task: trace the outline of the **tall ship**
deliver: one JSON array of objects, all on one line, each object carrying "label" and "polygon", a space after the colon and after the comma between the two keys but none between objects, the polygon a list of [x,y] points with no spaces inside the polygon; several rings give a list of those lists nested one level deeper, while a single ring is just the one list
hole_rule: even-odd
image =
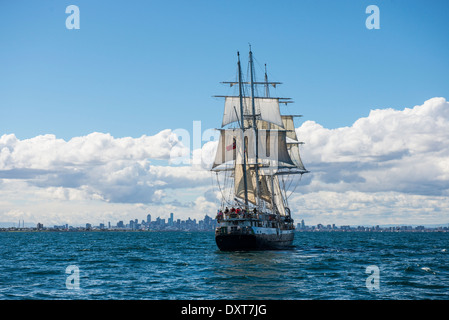
[{"label": "tall ship", "polygon": [[295,231],[294,222],[287,198],[293,193],[303,174],[307,173],[300,156],[299,147],[300,143],[295,131],[294,118],[301,115],[281,115],[280,105],[292,103],[291,98],[276,97],[270,96],[270,87],[276,88],[281,83],[269,81],[265,65],[264,81],[256,81],[253,55],[250,46],[249,57],[249,79],[244,82],[240,60],[240,56],[237,52],[237,76],[235,81],[223,82],[239,92],[232,95],[214,96],[225,99],[224,110],[217,150],[211,171],[215,173],[222,200],[216,218],[218,223],[215,232],[215,238],[218,248],[223,251],[283,249],[292,247]]}]

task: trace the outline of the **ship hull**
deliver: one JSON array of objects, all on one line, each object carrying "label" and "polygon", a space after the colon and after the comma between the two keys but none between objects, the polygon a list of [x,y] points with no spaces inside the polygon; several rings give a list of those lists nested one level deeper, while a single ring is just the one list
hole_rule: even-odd
[{"label": "ship hull", "polygon": [[294,237],[294,230],[280,231],[273,228],[273,230],[257,230],[253,233],[249,234],[217,234],[215,238],[217,246],[221,251],[240,251],[263,250],[280,250],[292,248]]}]

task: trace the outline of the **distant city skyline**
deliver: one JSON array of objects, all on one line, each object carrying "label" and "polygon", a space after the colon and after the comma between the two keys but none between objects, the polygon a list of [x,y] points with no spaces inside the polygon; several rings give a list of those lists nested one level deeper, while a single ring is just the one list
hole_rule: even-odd
[{"label": "distant city skyline", "polygon": [[[71,226],[67,224],[63,225],[45,226],[39,222],[36,226],[26,227],[4,226],[0,225],[0,231],[96,231],[144,231],[163,232],[167,231],[174,232],[185,232],[200,231],[213,232],[218,225],[216,220],[206,215],[203,220],[197,221],[194,219],[170,221],[166,222],[158,216],[155,221],[143,220],[139,224],[138,219],[130,220],[127,225],[122,221],[118,221],[116,225],[100,223],[99,225],[94,225],[87,223],[83,226]],[[316,225],[306,225],[303,219],[296,227],[296,232],[449,232],[449,224],[431,225],[375,225],[371,226],[361,225],[343,225],[339,226],[335,224],[324,225],[320,223]]]},{"label": "distant city skyline", "polygon": [[[158,216],[155,220],[149,212],[146,217],[139,222],[139,219],[132,219],[127,223],[122,220],[117,221],[114,226],[109,220],[107,223],[102,222],[96,225],[88,222],[74,226],[67,224],[49,226],[45,226],[41,223],[34,225],[28,222],[26,227],[23,221],[16,224],[12,223],[4,223],[0,222],[0,228],[29,229],[43,228],[49,230],[110,230],[135,231],[214,231],[218,224],[215,217],[205,215],[203,220],[198,220],[189,218],[184,220],[175,217],[174,213],[170,213],[168,221]],[[380,224],[374,225],[350,225],[324,224],[320,223],[313,225],[307,225],[302,218],[300,222],[296,222],[296,231],[449,231],[449,223],[416,225],[412,224],[384,225]]]},{"label": "distant city skyline", "polygon": [[170,217],[167,222],[163,218],[157,217],[156,219],[152,218],[151,214],[147,214],[146,220],[142,219],[139,223],[139,219],[132,219],[127,222],[120,220],[114,224],[109,221],[106,223],[93,224],[88,222],[76,225],[69,225],[68,223],[59,225],[45,225],[42,223],[38,223],[34,225],[29,223],[25,227],[23,222],[18,222],[16,226],[12,223],[0,223],[0,228],[29,228],[34,229],[36,228],[56,230],[85,229],[87,230],[92,229],[107,230],[105,229],[116,230],[128,230],[132,231],[137,230],[168,231],[214,231],[217,224],[215,218],[205,215],[202,220],[191,219],[183,220],[179,218],[175,219],[174,217],[174,213],[170,213]]}]

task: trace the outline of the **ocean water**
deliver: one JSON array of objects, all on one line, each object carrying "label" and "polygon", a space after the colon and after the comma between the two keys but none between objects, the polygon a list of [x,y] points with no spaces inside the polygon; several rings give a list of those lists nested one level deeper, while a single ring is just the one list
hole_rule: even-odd
[{"label": "ocean water", "polygon": [[108,300],[112,299],[129,300],[201,300],[205,299],[248,300],[380,300],[419,300],[424,299],[449,300],[449,233],[342,233],[312,232],[296,233],[294,246],[291,250],[250,252],[221,252],[217,249],[212,232],[42,232],[1,232],[0,237],[0,300],[21,299]]}]

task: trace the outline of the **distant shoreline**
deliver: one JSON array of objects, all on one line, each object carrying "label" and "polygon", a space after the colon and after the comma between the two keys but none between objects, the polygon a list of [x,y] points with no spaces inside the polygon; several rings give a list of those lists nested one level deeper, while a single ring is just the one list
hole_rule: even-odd
[{"label": "distant shoreline", "polygon": [[11,228],[0,228],[0,232],[44,232],[42,233],[49,232],[59,232],[68,233],[91,232],[215,232],[210,230],[140,230],[118,229],[94,229],[90,230],[84,229],[75,229],[71,230],[57,229],[50,229],[38,230],[35,228],[28,228],[30,229],[24,228],[17,229]]},{"label": "distant shoreline", "polygon": [[[197,232],[212,233],[215,231],[209,230],[141,230],[119,229],[72,229],[68,230],[48,228],[47,229],[25,228],[16,228],[13,227],[9,228],[0,228],[0,232],[21,233],[50,233],[54,232],[69,233],[92,232],[148,232],[152,233],[163,232],[180,232],[184,233],[191,232]],[[330,232],[341,233],[355,232],[362,233],[414,233],[449,232],[449,227],[424,228],[422,229],[401,229],[401,227],[395,227],[376,229],[369,227],[364,227],[363,229],[359,228],[341,229],[305,229],[307,230],[296,229],[295,232],[301,233],[305,233],[309,232],[314,233],[328,233]]]}]

